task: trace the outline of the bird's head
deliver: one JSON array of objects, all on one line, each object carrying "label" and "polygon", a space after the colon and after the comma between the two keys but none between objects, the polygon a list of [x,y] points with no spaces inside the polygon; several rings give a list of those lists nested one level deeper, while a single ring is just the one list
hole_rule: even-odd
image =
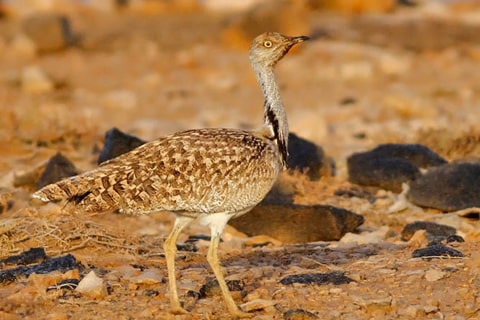
[{"label": "bird's head", "polygon": [[256,37],[253,41],[250,50],[250,59],[253,64],[272,67],[287,54],[291,47],[298,43],[308,40],[310,37],[304,36],[289,37],[276,32],[266,32]]}]

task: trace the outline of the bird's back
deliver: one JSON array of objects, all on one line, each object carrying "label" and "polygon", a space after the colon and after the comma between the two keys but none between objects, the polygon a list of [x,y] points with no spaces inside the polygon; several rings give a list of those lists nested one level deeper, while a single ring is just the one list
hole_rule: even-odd
[{"label": "bird's back", "polygon": [[127,213],[146,213],[165,210],[187,214],[227,212],[237,212],[255,205],[260,202],[273,185],[281,168],[278,151],[274,142],[262,136],[247,131],[224,129],[200,129],[185,131],[147,143],[125,154],[106,162],[96,169],[77,176],[65,179],[55,184],[49,185],[35,193],[33,197],[46,201],[66,199],[80,209],[90,212],[117,210]]}]

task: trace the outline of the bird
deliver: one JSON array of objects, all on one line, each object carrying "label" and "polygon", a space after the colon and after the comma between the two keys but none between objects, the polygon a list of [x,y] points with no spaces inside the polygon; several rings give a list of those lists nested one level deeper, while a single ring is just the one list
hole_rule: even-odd
[{"label": "bird", "polygon": [[274,67],[289,51],[293,46],[310,38],[306,36],[286,36],[276,32],[266,32],[256,37],[252,42],[249,53],[249,58],[264,97],[264,124],[256,130],[247,130],[220,128],[193,129],[172,134],[146,143],[126,153],[102,163],[97,168],[46,186],[34,193],[32,197],[42,202],[61,201],[85,212],[99,212],[112,210],[128,214],[145,214],[167,211],[175,214],[173,229],[164,241],[164,249],[169,285],[170,311],[174,314],[187,314],[180,302],[177,290],[175,270],[176,242],[181,231],[194,220],[210,228],[211,235],[207,258],[218,283],[229,313],[236,318],[251,317],[251,313],[241,311],[233,299],[225,280],[217,251],[223,229],[230,219],[246,213],[261,201],[272,188],[282,170],[286,169],[288,153],[288,137],[289,131],[285,109],[280,96],[280,90],[274,76]]}]

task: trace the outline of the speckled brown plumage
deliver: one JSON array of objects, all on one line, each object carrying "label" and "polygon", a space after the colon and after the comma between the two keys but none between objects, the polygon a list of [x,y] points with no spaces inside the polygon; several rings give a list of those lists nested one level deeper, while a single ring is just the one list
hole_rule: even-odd
[{"label": "speckled brown plumage", "polygon": [[233,317],[247,317],[252,315],[240,311],[233,300],[225,281],[217,253],[221,233],[229,219],[247,212],[262,200],[275,182],[279,173],[286,165],[287,155],[288,123],[272,68],[289,50],[292,46],[307,39],[305,36],[287,37],[277,33],[268,32],[255,38],[250,49],[250,60],[265,98],[264,126],[256,131],[248,131],[228,129],[197,129],[178,133],[150,142],[105,163],[93,170],[47,186],[36,192],[32,197],[45,201],[65,200],[78,209],[90,212],[113,210],[127,213],[140,214],[162,211],[171,211],[177,215],[173,229],[165,241],[164,246],[169,282],[171,312],[178,314],[186,313],[179,301],[176,284],[175,267],[176,241],[183,228],[195,219],[211,228],[211,241],[207,258],[218,282],[228,310]]},{"label": "speckled brown plumage", "polygon": [[125,154],[104,163],[96,169],[61,181],[36,192],[36,196],[45,201],[66,199],[74,203],[77,209],[92,212],[111,210],[132,214],[144,214],[163,210],[194,217],[201,213],[237,212],[239,208],[249,207],[258,203],[271,188],[281,167],[277,148],[274,141],[263,136],[246,131],[227,129],[198,129],[178,133],[143,145]]}]

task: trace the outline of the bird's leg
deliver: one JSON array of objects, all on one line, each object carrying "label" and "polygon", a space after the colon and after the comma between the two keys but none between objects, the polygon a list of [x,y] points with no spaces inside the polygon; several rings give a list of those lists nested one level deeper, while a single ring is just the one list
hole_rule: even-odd
[{"label": "bird's leg", "polygon": [[170,302],[171,306],[171,312],[175,314],[184,314],[188,312],[181,306],[179,300],[177,290],[175,271],[175,259],[177,251],[176,243],[178,236],[184,227],[186,227],[193,219],[189,217],[181,216],[177,216],[174,225],[173,229],[166,239],[164,243],[164,249],[167,266],[169,285]]},{"label": "bird's leg", "polygon": [[207,259],[215,275],[220,288],[228,310],[232,316],[240,318],[245,318],[254,316],[252,314],[246,313],[239,310],[232,297],[224,278],[222,269],[218,258],[217,251],[220,239],[220,233],[215,230],[212,230],[211,240],[207,256]]}]

